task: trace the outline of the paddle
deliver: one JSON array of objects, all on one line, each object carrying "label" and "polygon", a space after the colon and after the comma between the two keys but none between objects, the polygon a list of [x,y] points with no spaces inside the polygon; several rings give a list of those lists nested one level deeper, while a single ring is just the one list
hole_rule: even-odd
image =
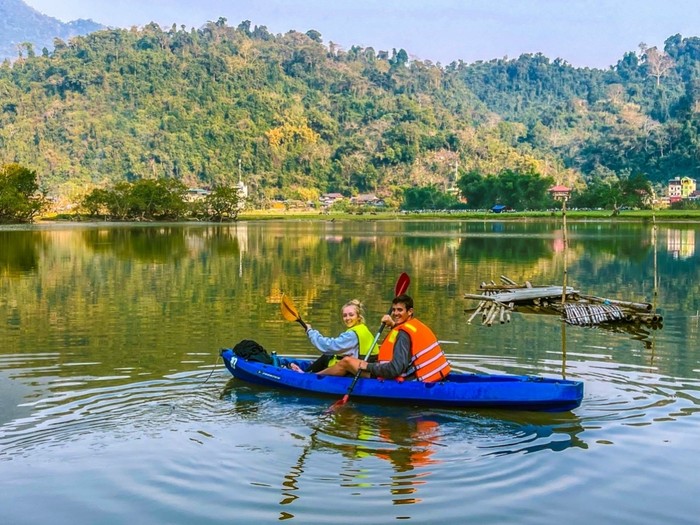
[{"label": "paddle", "polygon": [[[362,372],[359,368],[353,379],[345,395],[338,401],[331,406],[327,411],[331,411],[346,404]],[[410,283],[409,275],[404,272],[399,277],[396,283],[394,293],[394,298],[405,293]],[[382,323],[371,345],[363,359],[364,361],[368,360],[386,324]],[[392,304],[389,308],[387,315],[390,315],[392,310]]]},{"label": "paddle", "polygon": [[289,321],[296,321],[303,327],[306,332],[307,326],[300,316],[293,302],[290,298],[283,294],[282,299],[280,304],[281,312],[284,318]]}]

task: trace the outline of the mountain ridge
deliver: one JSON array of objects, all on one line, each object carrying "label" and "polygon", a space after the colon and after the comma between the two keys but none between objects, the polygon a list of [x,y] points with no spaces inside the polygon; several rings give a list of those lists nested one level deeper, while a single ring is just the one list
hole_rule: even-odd
[{"label": "mountain ridge", "polygon": [[[52,50],[55,38],[66,40],[76,36],[85,35],[108,27],[89,19],[80,19],[68,22],[64,22],[39,12],[21,0],[0,0],[0,60],[8,59],[12,60],[29,53],[41,53],[42,49]],[[25,44],[31,44],[30,48]]]}]

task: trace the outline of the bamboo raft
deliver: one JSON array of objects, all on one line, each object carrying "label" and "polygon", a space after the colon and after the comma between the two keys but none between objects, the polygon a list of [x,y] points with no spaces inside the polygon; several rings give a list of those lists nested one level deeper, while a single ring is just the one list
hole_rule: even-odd
[{"label": "bamboo raft", "polygon": [[560,315],[567,324],[582,326],[616,325],[623,324],[639,325],[643,324],[655,329],[662,327],[663,317],[654,311],[652,304],[624,301],[583,294],[573,288],[553,285],[535,286],[528,282],[521,285],[505,276],[501,276],[502,284],[481,282],[480,294],[464,294],[464,299],[479,300],[478,305],[467,320],[469,325],[480,313],[482,325],[491,326],[497,321],[501,324],[510,322],[512,311]]}]

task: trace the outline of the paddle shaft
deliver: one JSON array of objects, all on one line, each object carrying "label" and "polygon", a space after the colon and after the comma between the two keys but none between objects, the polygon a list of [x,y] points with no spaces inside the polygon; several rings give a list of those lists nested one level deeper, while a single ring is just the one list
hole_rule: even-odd
[{"label": "paddle shaft", "polygon": [[[358,370],[355,375],[348,390],[339,403],[343,404],[347,403],[348,399],[361,375],[362,371],[358,366]],[[368,351],[363,358],[363,361],[367,361],[376,345],[386,325],[382,323],[379,330],[376,335]],[[390,309],[387,315],[390,315],[391,311],[391,307]]]}]

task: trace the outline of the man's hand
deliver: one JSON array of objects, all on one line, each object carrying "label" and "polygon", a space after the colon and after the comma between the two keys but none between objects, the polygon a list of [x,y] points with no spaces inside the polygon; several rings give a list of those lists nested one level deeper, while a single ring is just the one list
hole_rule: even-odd
[{"label": "man's hand", "polygon": [[354,374],[359,370],[366,370],[367,363],[363,360],[351,356],[347,356],[342,359]]}]

